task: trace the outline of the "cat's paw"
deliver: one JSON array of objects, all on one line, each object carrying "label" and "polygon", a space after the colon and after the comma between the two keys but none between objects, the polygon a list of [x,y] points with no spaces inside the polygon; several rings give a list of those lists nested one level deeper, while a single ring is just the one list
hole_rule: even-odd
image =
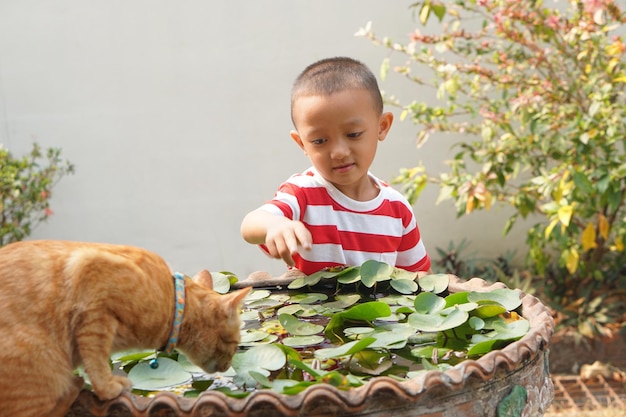
[{"label": "cat's paw", "polygon": [[99,399],[104,401],[109,400],[115,398],[121,394],[125,390],[132,390],[132,382],[126,377],[118,375],[112,375],[110,379],[104,384],[96,389],[94,386],[94,390]]}]

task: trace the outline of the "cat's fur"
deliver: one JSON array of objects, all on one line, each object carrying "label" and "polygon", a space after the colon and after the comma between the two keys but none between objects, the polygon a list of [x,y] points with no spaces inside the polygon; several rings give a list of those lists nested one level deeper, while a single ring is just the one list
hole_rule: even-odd
[{"label": "cat's fur", "polygon": [[[112,375],[108,362],[111,352],[133,348],[158,349],[167,343],[174,321],[175,291],[171,270],[161,257],[144,249],[129,246],[61,241],[24,241],[0,247],[0,416],[23,417],[64,416],[83,385],[83,380],[72,373],[79,364],[83,364],[96,394],[103,400],[113,398],[132,386],[126,377]],[[249,288],[224,295],[213,292],[210,272],[202,271],[191,280],[185,279],[186,303],[177,348],[207,372],[225,371],[229,366],[240,339],[240,306]]]}]

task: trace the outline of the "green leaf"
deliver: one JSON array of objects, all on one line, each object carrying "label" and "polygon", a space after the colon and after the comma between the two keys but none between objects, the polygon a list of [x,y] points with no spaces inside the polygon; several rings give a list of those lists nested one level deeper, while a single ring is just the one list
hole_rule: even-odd
[{"label": "green leaf", "polygon": [[395,269],[392,266],[385,263],[374,260],[367,260],[361,265],[360,269],[361,281],[366,287],[370,288],[377,282],[383,281],[391,279],[391,275]]},{"label": "green leaf", "polygon": [[344,284],[348,284],[356,282],[360,280],[360,272],[359,268],[352,267],[348,268],[337,275],[337,282]]},{"label": "green leaf", "polygon": [[448,330],[460,326],[468,320],[469,314],[463,310],[455,309],[449,315],[445,316],[437,314],[432,314],[414,313],[409,316],[408,321],[409,324],[418,330],[428,332],[435,332]]},{"label": "green leaf", "polygon": [[361,296],[358,294],[347,294],[343,295],[339,294],[339,295],[335,296],[335,301],[324,303],[323,307],[331,309],[344,309],[353,305],[361,299]]},{"label": "green leaf", "polygon": [[134,389],[153,391],[165,389],[184,384],[191,380],[191,374],[185,371],[180,364],[172,359],[162,357],[158,359],[158,368],[152,368],[148,362],[142,362],[133,367],[127,375],[133,384]]},{"label": "green leaf", "polygon": [[364,374],[374,376],[379,375],[388,370],[393,366],[393,362],[388,352],[375,351],[371,350],[364,350],[354,354],[350,359],[348,366],[349,370],[358,374]]},{"label": "green leaf", "polygon": [[442,310],[446,305],[446,300],[443,298],[438,296],[431,292],[422,292],[416,296],[414,303],[416,313],[431,314],[436,313]]},{"label": "green leaf", "polygon": [[501,304],[507,311],[513,311],[521,305],[520,290],[502,289],[498,289],[488,292],[471,292],[468,296],[468,301],[480,304],[490,304],[494,302]]},{"label": "green leaf", "polygon": [[375,341],[376,339],[372,337],[365,337],[365,338],[347,343],[343,345],[337,347],[320,349],[314,352],[314,356],[319,359],[323,360],[331,358],[337,358],[351,355],[364,349]]},{"label": "green leaf", "polygon": [[225,274],[220,272],[211,272],[213,283],[213,290],[221,294],[226,294],[230,289],[230,285],[231,285],[229,277]]},{"label": "green leaf", "polygon": [[324,326],[300,320],[293,316],[288,314],[281,314],[278,318],[282,326],[291,334],[297,336],[305,336],[312,335],[320,333],[324,330]]},{"label": "green leaf", "polygon": [[392,288],[400,293],[405,294],[412,294],[418,290],[418,284],[414,280],[402,279],[393,279],[389,282]]},{"label": "green leaf", "polygon": [[328,295],[321,293],[301,293],[303,294],[298,294],[291,296],[289,301],[293,303],[306,304],[312,304],[316,303],[320,301],[324,301],[328,299]]},{"label": "green leaf", "polygon": [[354,306],[338,315],[346,319],[371,321],[381,317],[385,317],[391,315],[391,309],[387,304],[376,301],[372,301]]},{"label": "green leaf", "polygon": [[480,318],[486,318],[493,317],[506,312],[506,308],[500,304],[496,303],[491,303],[487,304],[482,304],[477,307],[475,311],[476,316]]},{"label": "green leaf", "polygon": [[450,307],[455,305],[464,304],[468,303],[468,298],[469,292],[457,292],[449,295],[445,297],[446,304],[445,307]]},{"label": "green leaf", "polygon": [[432,274],[421,277],[418,279],[419,287],[424,291],[433,292],[437,294],[441,293],[447,289],[449,284],[449,276],[446,274]]},{"label": "green leaf", "polygon": [[302,347],[313,346],[321,344],[325,339],[323,336],[315,335],[307,335],[305,336],[297,336],[287,337],[281,340],[281,343],[286,346],[293,347]]}]

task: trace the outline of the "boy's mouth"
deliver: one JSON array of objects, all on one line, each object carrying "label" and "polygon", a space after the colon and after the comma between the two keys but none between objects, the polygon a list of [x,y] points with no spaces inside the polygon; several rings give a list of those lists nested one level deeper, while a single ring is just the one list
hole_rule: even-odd
[{"label": "boy's mouth", "polygon": [[349,163],[351,164],[347,164],[339,166],[334,167],[333,170],[340,173],[346,172],[356,165],[353,163]]}]

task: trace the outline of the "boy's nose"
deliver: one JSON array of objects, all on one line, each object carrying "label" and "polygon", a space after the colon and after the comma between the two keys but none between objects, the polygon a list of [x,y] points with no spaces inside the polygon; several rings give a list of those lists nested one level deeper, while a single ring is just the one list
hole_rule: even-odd
[{"label": "boy's nose", "polygon": [[331,158],[334,159],[342,159],[349,155],[349,147],[347,143],[343,140],[337,140],[331,150]]}]

